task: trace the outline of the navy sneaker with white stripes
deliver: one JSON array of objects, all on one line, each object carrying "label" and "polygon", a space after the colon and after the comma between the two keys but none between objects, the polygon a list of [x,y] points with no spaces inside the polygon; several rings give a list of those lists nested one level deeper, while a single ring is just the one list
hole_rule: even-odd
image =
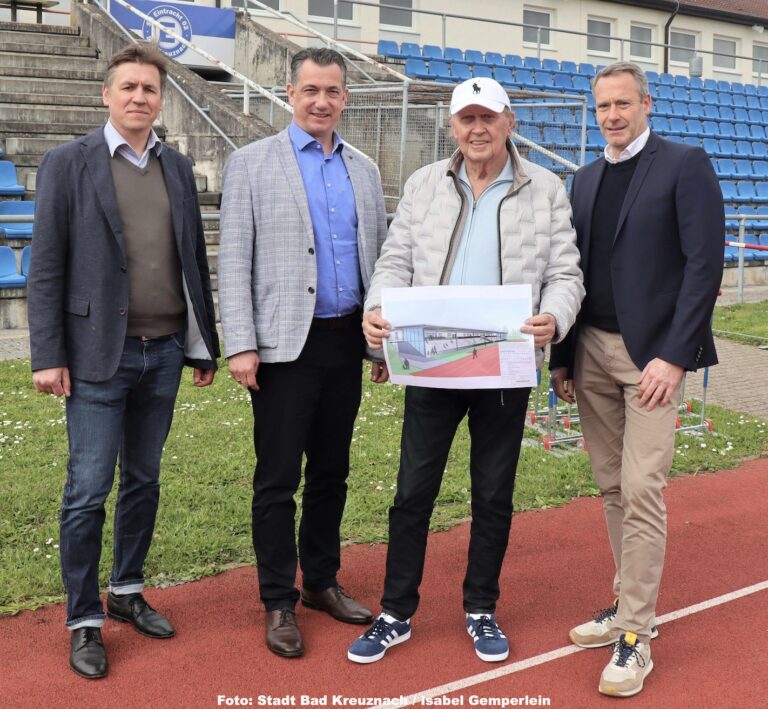
[{"label": "navy sneaker with white stripes", "polygon": [[389,647],[407,641],[411,636],[411,626],[410,619],[403,621],[399,621],[395,618],[385,613],[381,613],[375,620],[368,630],[360,636],[353,642],[348,651],[348,659],[354,662],[364,664],[375,662],[382,658]]},{"label": "navy sneaker with white stripes", "polygon": [[466,625],[468,634],[473,638],[476,653],[480,659],[489,662],[496,662],[505,660],[509,654],[509,644],[505,635],[497,624],[495,614],[479,613],[473,613],[466,616]]}]

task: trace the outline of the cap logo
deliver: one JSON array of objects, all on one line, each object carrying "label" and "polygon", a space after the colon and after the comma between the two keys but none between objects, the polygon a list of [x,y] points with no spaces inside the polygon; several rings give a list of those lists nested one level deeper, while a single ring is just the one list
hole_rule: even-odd
[{"label": "cap logo", "polygon": [[481,88],[477,83],[473,83],[472,86],[473,90],[473,94],[478,94],[481,92]]}]

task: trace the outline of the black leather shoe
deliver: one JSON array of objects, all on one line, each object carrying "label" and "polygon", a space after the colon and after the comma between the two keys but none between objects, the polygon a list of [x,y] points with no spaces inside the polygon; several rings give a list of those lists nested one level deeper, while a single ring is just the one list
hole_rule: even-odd
[{"label": "black leather shoe", "polygon": [[91,679],[102,678],[107,674],[108,665],[100,628],[96,627],[82,627],[71,631],[71,642],[70,665],[74,672],[85,678]]},{"label": "black leather shoe", "polygon": [[268,649],[278,655],[285,657],[297,657],[303,655],[303,643],[300,631],[296,623],[295,612],[288,608],[267,611],[265,616],[266,632],[266,644]]},{"label": "black leather shoe", "polygon": [[348,595],[342,586],[336,585],[319,592],[314,592],[302,587],[301,594],[302,604],[309,608],[325,611],[339,621],[356,624],[368,624],[372,622],[373,618],[371,611],[364,607]]},{"label": "black leather shoe", "polygon": [[131,623],[141,634],[154,638],[169,638],[175,636],[175,631],[169,620],[156,611],[146,602],[141,593],[125,595],[115,595],[111,591],[108,595],[107,611],[110,618],[123,622]]}]

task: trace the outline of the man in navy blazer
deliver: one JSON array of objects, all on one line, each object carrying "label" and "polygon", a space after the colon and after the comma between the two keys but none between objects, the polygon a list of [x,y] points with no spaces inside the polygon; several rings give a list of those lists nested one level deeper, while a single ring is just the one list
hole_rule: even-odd
[{"label": "man in navy blazer", "polygon": [[119,453],[120,479],[115,512],[114,553],[107,608],[110,617],[132,624],[142,634],[160,639],[175,635],[171,623],[143,599],[143,566],[152,538],[159,497],[160,458],[170,425],[183,365],[194,367],[194,385],[202,387],[212,383],[219,351],[204,238],[194,178],[189,160],[159,141],[151,127],[162,106],[167,59],[156,48],[146,45],[130,45],[110,59],[101,93],[110,117],[104,128],[47,152],[37,174],[36,211],[28,293],[28,303],[33,379],[37,391],[66,397],[69,462],[61,515],[60,544],[62,574],[67,596],[67,625],[71,633],[70,667],[80,675],[91,679],[106,675],[107,661],[100,630],[105,618],[99,592],[99,564],[106,499],[112,486]]},{"label": "man in navy blazer", "polygon": [[649,640],[656,636],[655,609],[665,553],[667,521],[662,493],[673,458],[678,389],[685,371],[717,364],[710,322],[722,275],[724,228],[724,207],[717,177],[703,149],[661,139],[649,129],[647,121],[651,106],[647,80],[641,68],[623,61],[602,69],[593,81],[598,123],[607,142],[604,157],[581,168],[573,178],[572,205],[587,293],[576,325],[564,342],[551,348],[552,386],[559,397],[571,403],[577,394],[581,423],[595,479],[602,494],[609,538],[615,562],[614,604],[570,631],[571,640],[581,647],[613,646],[613,656],[600,677],[599,692],[615,696],[630,696],[641,691],[644,679],[653,668]]}]

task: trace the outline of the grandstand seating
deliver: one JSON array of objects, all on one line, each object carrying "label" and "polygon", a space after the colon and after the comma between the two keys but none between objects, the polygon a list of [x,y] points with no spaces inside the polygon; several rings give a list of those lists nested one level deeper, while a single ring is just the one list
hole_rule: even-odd
[{"label": "grandstand seating", "polygon": [[0,288],[13,288],[24,287],[26,284],[26,277],[20,274],[17,269],[16,257],[12,248],[8,246],[0,246]]},{"label": "grandstand seating", "polygon": [[24,194],[25,188],[17,182],[17,178],[15,165],[11,162],[6,160],[0,160],[0,195],[9,196],[18,196]]},{"label": "grandstand seating", "polygon": [[[20,238],[31,238],[33,229],[32,221],[23,223],[0,223],[0,234],[3,234],[7,239]],[[0,215],[34,215],[34,202],[26,201],[0,201]]]}]

